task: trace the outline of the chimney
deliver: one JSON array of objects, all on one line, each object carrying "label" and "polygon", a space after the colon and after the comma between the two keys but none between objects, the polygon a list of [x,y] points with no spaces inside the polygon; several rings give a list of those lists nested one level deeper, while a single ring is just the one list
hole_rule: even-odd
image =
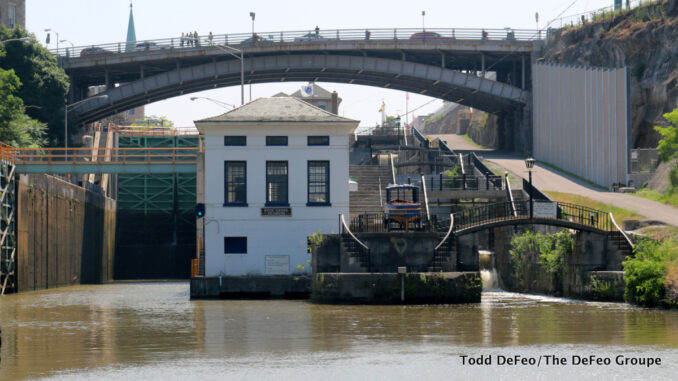
[{"label": "chimney", "polygon": [[335,114],[338,114],[338,95],[336,91],[333,91],[331,95],[331,112]]}]

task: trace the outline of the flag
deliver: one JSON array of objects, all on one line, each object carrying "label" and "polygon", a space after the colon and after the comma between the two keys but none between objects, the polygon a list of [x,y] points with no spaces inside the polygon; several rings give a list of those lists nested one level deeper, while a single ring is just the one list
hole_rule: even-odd
[{"label": "flag", "polygon": [[385,110],[385,104],[383,101],[382,104],[379,110],[379,112],[382,112],[382,114]]},{"label": "flag", "polygon": [[310,84],[301,87],[301,93],[302,97],[308,97],[313,96],[313,83],[308,83]]},{"label": "flag", "polygon": [[409,100],[410,98],[409,93],[406,93],[406,100]]}]

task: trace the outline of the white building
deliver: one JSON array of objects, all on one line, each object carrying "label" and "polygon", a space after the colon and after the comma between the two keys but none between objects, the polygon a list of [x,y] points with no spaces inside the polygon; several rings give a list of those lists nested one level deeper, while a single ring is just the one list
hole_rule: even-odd
[{"label": "white building", "polygon": [[205,220],[205,277],[212,277],[222,275],[278,275],[310,272],[307,237],[315,232],[338,233],[338,214],[349,214],[349,138],[360,122],[332,114],[292,97],[275,97],[258,99],[222,115],[197,121],[196,126],[204,136],[205,154],[204,198],[206,207]]}]

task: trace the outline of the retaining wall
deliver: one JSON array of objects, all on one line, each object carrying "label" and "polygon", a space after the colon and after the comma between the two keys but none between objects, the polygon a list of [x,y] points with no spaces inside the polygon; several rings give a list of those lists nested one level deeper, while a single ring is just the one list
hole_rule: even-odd
[{"label": "retaining wall", "polygon": [[80,284],[93,284],[111,281],[113,277],[113,264],[115,244],[116,201],[54,177],[46,175],[21,175],[17,188],[17,292]]}]

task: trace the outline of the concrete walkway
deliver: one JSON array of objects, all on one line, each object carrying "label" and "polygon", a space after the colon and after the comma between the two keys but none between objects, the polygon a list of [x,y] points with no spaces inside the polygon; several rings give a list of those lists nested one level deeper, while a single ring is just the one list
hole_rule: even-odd
[{"label": "concrete walkway", "polygon": [[[678,228],[678,208],[657,202],[628,194],[618,193],[602,190],[558,171],[536,164],[533,170],[533,184],[539,189],[545,191],[555,191],[580,195],[597,201],[633,211],[649,219],[660,221]],[[518,155],[486,150],[481,151],[476,148],[468,148],[473,146],[461,137],[456,135],[438,135],[454,150],[475,150],[477,154],[492,163],[505,169],[518,177],[528,178],[528,172],[525,166],[524,157]]]}]

